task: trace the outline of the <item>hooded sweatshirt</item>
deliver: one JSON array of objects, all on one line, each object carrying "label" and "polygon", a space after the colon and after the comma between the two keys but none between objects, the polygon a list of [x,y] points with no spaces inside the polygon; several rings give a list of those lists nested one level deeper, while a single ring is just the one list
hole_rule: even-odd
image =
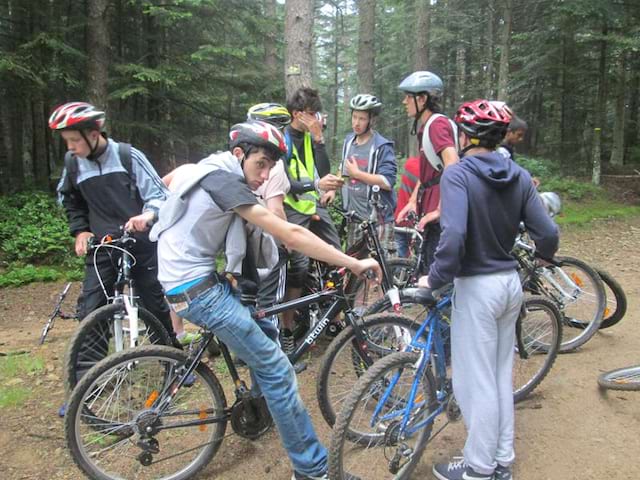
[{"label": "hooded sweatshirt", "polygon": [[516,268],[518,263],[510,253],[514,244],[520,222],[524,222],[530,236],[535,243],[539,255],[544,258],[552,258],[558,247],[559,239],[557,227],[547,213],[527,171],[498,153],[490,153],[463,157],[460,162],[445,169],[441,181],[441,221],[442,231],[434,262],[429,270],[429,283],[435,289],[453,281],[454,277],[489,274]]}]

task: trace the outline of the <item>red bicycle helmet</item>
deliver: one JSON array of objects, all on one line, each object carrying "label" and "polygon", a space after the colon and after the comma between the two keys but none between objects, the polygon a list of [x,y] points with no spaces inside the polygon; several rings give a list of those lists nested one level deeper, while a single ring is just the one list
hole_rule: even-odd
[{"label": "red bicycle helmet", "polygon": [[49,127],[53,130],[76,130],[91,129],[102,130],[105,124],[106,116],[104,112],[96,109],[93,105],[83,102],[70,102],[57,107],[52,113],[48,121]]},{"label": "red bicycle helmet", "polygon": [[501,105],[496,106],[496,102],[481,99],[470,102],[467,102],[460,106],[455,117],[455,121],[461,131],[468,135],[473,145],[477,145],[493,147],[499,143],[504,137],[511,119],[510,110],[503,101]]},{"label": "red bicycle helmet", "polygon": [[264,148],[276,154],[278,158],[287,154],[287,149],[286,142],[283,135],[274,125],[261,121],[249,121],[234,125],[230,131],[230,141],[229,146],[231,150],[243,143]]}]

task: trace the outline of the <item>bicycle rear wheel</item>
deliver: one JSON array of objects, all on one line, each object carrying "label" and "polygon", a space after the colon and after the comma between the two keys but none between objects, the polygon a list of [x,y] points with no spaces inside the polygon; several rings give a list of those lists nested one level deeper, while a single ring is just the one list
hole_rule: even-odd
[{"label": "bicycle rear wheel", "polygon": [[[193,373],[195,377],[193,384],[181,388],[172,399],[168,408],[161,414],[154,408],[173,385],[179,371],[187,361],[187,356],[177,349],[161,346],[146,346],[118,353],[100,362],[85,374],[72,393],[65,418],[65,437],[73,460],[86,475],[94,479],[107,480],[124,478],[178,480],[191,478],[210,462],[221,444],[226,428],[226,400],[220,384],[210,369],[203,364],[199,364]],[[186,422],[217,418],[216,423],[193,426],[179,426]]]},{"label": "bicycle rear wheel", "polygon": [[[95,310],[81,321],[70,341],[66,352],[64,365],[66,378],[65,387],[69,394],[85,373],[101,360],[123,348],[128,349],[130,345],[129,317],[123,304],[110,304]],[[139,346],[152,344],[171,345],[171,337],[163,325],[153,314],[142,308],[138,308],[138,338],[137,342]],[[114,331],[117,325],[122,325],[122,345],[116,346]]]},{"label": "bicycle rear wheel", "polygon": [[605,389],[629,391],[640,391],[640,366],[634,366],[632,367],[627,367],[614,370],[601,374],[598,378],[598,383],[601,388]]},{"label": "bicycle rear wheel", "polygon": [[607,272],[599,268],[595,269],[604,283],[606,298],[606,305],[603,320],[599,329],[604,329],[614,326],[624,318],[627,310],[627,300],[626,295],[621,285]]},{"label": "bicycle rear wheel", "polygon": [[[407,407],[409,396],[416,374],[415,366],[420,355],[412,352],[399,352],[382,358],[362,376],[345,402],[336,420],[331,440],[329,456],[329,478],[342,479],[346,471],[360,478],[393,479],[407,479],[416,467],[431,434],[432,421],[409,436],[401,427],[402,414]],[[414,409],[410,413],[408,424],[409,428],[428,417],[437,401],[433,378],[428,367],[419,380]],[[387,388],[392,381],[396,383],[389,393]],[[374,409],[381,407],[379,414],[374,418]]]},{"label": "bicycle rear wheel", "polygon": [[[356,382],[370,366],[370,362],[375,361],[389,354],[401,351],[408,345],[420,325],[406,317],[391,313],[383,313],[366,317],[355,327],[362,331],[365,341],[362,346],[357,343],[356,331],[353,326],[347,327],[331,342],[322,358],[316,380],[317,386],[316,393],[321,412],[326,422],[333,427],[336,415],[347,396],[351,393]],[[364,352],[369,355],[365,358]]]},{"label": "bicycle rear wheel", "polygon": [[550,371],[558,354],[562,338],[562,329],[561,314],[553,303],[545,299],[539,298],[533,298],[526,301],[523,307],[523,312],[519,318],[516,332],[519,337],[516,341],[513,370],[514,392],[514,402],[519,402],[532,392],[542,381]]}]

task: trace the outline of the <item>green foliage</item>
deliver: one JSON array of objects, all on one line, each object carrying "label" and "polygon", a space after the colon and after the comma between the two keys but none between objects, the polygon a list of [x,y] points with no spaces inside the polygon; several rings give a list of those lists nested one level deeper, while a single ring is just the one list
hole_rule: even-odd
[{"label": "green foliage", "polygon": [[6,271],[0,273],[0,288],[11,287],[15,287],[34,282],[43,282],[54,281],[64,279],[71,281],[77,281],[83,279],[83,259],[78,259],[75,264],[64,268],[58,267],[15,264],[10,264]]},{"label": "green foliage", "polygon": [[634,216],[640,215],[640,206],[630,206],[612,202],[603,197],[599,199],[579,202],[572,201],[564,202],[563,209],[563,213],[555,219],[558,224],[563,225],[573,225],[580,226],[587,225],[594,220],[609,219],[622,219]]},{"label": "green foliage", "polygon": [[581,201],[601,198],[604,196],[604,192],[602,188],[594,185],[589,182],[581,181],[568,177],[552,177],[552,178],[542,183],[540,187],[540,191],[552,191],[558,193],[564,199],[568,199],[576,201]]},{"label": "green foliage", "polygon": [[51,196],[38,192],[26,192],[12,196],[0,198],[0,260],[7,263],[18,262],[25,264],[48,265],[67,265],[72,264],[72,253],[73,241],[68,232],[67,221],[62,210]]},{"label": "green foliage", "polygon": [[9,387],[0,386],[0,408],[7,408],[18,407],[24,404],[30,395],[30,390],[26,388],[17,386],[13,386]]},{"label": "green foliage", "polygon": [[516,155],[516,163],[517,163],[524,168],[534,177],[544,180],[548,179],[551,177],[559,174],[559,166],[552,161],[548,159],[536,157],[529,157],[521,155]]}]

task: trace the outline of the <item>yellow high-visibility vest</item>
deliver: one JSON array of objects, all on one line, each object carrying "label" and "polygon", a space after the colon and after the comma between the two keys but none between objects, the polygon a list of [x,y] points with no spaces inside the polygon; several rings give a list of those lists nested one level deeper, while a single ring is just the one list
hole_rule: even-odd
[{"label": "yellow high-visibility vest", "polygon": [[[307,182],[314,182],[315,172],[311,136],[309,132],[304,133],[304,143],[305,161],[304,163],[300,160],[297,149],[291,141],[292,149],[292,156],[289,162],[288,169],[290,178],[300,181]],[[286,196],[284,202],[296,211],[305,215],[312,215],[316,213],[316,204],[319,197],[318,193],[314,190],[295,195],[290,193]]]}]

